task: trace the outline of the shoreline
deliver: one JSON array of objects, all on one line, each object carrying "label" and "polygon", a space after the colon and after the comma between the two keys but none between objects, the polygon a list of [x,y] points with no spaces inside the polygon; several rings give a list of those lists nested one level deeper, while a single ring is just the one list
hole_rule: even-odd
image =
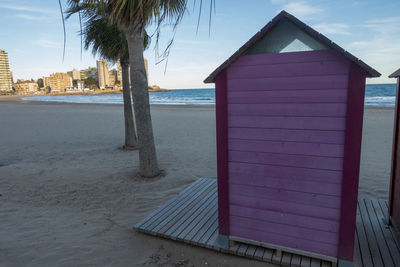
[{"label": "shoreline", "polygon": [[[42,105],[60,104],[61,105],[97,105],[116,106],[123,105],[123,103],[77,103],[69,102],[47,101],[25,100],[22,98],[26,97],[39,96],[37,95],[23,95],[25,96],[17,95],[10,95],[6,96],[2,95],[4,96],[0,96],[0,102],[9,102],[22,104],[35,103]],[[215,108],[215,104],[180,104],[182,105],[174,104],[150,104],[151,106],[160,107],[173,107],[177,108],[182,107],[188,107],[192,108],[205,107],[209,108],[211,107]],[[396,107],[380,106],[371,106],[365,105],[363,109],[392,110]],[[57,96],[55,95],[46,95],[49,96]],[[39,95],[42,96],[44,95]]]}]

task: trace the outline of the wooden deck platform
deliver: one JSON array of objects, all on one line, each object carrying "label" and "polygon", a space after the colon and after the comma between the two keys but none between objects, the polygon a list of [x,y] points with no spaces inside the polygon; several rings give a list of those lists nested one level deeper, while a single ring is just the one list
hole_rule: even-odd
[{"label": "wooden deck platform", "polygon": [[[218,245],[217,185],[215,179],[201,178],[148,216],[134,227],[137,231],[215,250],[261,261],[270,262],[286,266],[332,266],[332,263],[308,257],[284,252],[278,255],[271,249],[240,243],[236,243],[227,250]],[[396,232],[385,224],[387,213],[387,202],[383,200],[371,199],[360,199],[358,205],[354,260],[356,266],[375,266],[379,267],[400,266],[400,240],[396,238]]]}]

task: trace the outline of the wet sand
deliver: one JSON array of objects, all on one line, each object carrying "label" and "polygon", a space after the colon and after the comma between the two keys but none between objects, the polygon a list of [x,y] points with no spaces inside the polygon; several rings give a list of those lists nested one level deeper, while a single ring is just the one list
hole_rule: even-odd
[{"label": "wet sand", "polygon": [[[215,118],[215,107],[192,107],[152,106],[153,122],[160,166],[166,171],[166,177],[155,179],[134,178],[138,165],[138,151],[123,151],[117,148],[123,143],[123,114],[121,105],[45,103],[18,101],[13,97],[0,103],[0,266],[160,266],[245,266],[269,266],[261,263],[145,235],[133,231],[132,226],[199,177],[216,177]],[[393,115],[393,109],[366,108],[365,113],[360,188],[360,194],[386,198],[389,184]]]}]

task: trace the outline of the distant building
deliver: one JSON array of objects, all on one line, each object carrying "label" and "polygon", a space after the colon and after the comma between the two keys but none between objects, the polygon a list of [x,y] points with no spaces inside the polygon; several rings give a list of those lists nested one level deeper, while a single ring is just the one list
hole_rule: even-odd
[{"label": "distant building", "polygon": [[91,78],[95,79],[97,82],[98,77],[96,76],[98,76],[97,72],[97,68],[93,67],[89,67],[88,69],[81,70],[80,73],[80,79],[83,80],[84,80],[90,77]]},{"label": "distant building", "polygon": [[79,70],[73,69],[72,71],[68,72],[68,73],[72,79],[73,80],[81,80],[81,72]]},{"label": "distant building", "polygon": [[109,86],[110,86],[109,76],[108,65],[106,61],[101,60],[97,60],[97,66],[98,80],[98,84],[100,89],[103,89]]},{"label": "distant building", "polygon": [[117,70],[113,69],[111,70],[109,70],[109,82],[110,84],[108,85],[112,86],[115,86],[115,82],[117,81]]},{"label": "distant building", "polygon": [[146,58],[144,58],[144,62],[146,74],[146,78],[148,82],[148,62]]},{"label": "distant building", "polygon": [[50,87],[52,93],[53,92],[63,92],[65,91],[67,87],[71,87],[72,85],[72,79],[68,74],[64,73],[54,73],[56,74],[51,74],[50,77],[44,77],[43,80],[45,89],[46,87]]},{"label": "distant building", "polygon": [[4,50],[0,50],[0,94],[6,94],[11,93],[13,92],[12,83],[12,77],[9,66],[8,55]]},{"label": "distant building", "polygon": [[41,78],[43,79],[43,88],[47,88],[50,87],[50,83],[49,82],[50,77],[45,77]]},{"label": "distant building", "polygon": [[39,91],[39,88],[37,82],[28,80],[18,80],[14,85],[15,91],[17,94],[34,93],[35,93]]},{"label": "distant building", "polygon": [[75,92],[83,92],[88,90],[85,90],[84,81],[80,80],[78,80],[76,84],[76,86],[70,86],[66,87],[65,91],[68,92],[72,93]]},{"label": "distant building", "polygon": [[[120,62],[120,60],[118,60],[117,63],[117,80],[120,81],[121,86],[122,84],[122,68]],[[146,73],[146,77],[148,81],[148,62],[146,58],[144,58],[144,62]],[[129,76],[129,82],[130,80],[130,65],[129,68],[129,72],[128,70]]]},{"label": "distant building", "polygon": [[87,70],[80,70],[80,76],[82,80],[84,80],[88,78],[88,75]]},{"label": "distant building", "polygon": [[121,85],[122,83],[122,70],[121,63],[118,58],[117,65],[117,80],[120,81]]},{"label": "distant building", "polygon": [[84,81],[80,80],[78,81],[77,82],[77,87],[78,91],[84,91],[85,87],[84,85]]}]

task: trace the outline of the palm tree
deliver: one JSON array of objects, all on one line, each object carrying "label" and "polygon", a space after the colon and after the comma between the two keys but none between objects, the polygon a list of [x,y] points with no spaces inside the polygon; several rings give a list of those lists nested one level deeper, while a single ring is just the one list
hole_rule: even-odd
[{"label": "palm tree", "polygon": [[166,20],[173,23],[178,24],[186,10],[187,0],[99,0],[98,3],[104,7],[110,20],[123,28],[127,38],[129,53],[129,58],[131,69],[131,79],[133,83],[134,108],[137,125],[137,131],[139,142],[140,175],[148,177],[153,177],[159,175],[160,170],[158,165],[151,118],[149,101],[148,84],[144,63],[143,52],[143,44],[146,26],[153,22],[159,26]]},{"label": "palm tree", "polygon": [[[158,165],[153,132],[149,101],[148,84],[144,63],[143,52],[143,45],[146,27],[151,24],[156,25],[156,31],[157,41],[160,33],[160,29],[164,22],[172,23],[174,30],[181,20],[186,11],[187,0],[67,0],[71,8],[76,8],[80,6],[81,10],[87,15],[96,10],[101,10],[109,20],[122,28],[125,32],[128,45],[131,81],[134,81],[132,86],[135,115],[137,126],[137,131],[139,146],[140,174],[146,177],[153,177],[160,174],[160,170]],[[215,5],[214,0],[210,0],[210,12]],[[202,0],[200,0],[200,6],[199,19],[200,17]]]},{"label": "palm tree", "polygon": [[109,23],[106,18],[99,16],[93,16],[85,23],[83,32],[85,49],[92,47],[93,54],[100,54],[100,56],[108,61],[115,62],[119,60],[121,65],[122,71],[123,96],[124,108],[125,130],[125,142],[124,149],[137,149],[137,140],[133,116],[130,92],[129,75],[129,54],[126,39],[124,32],[120,30],[117,25]]}]

